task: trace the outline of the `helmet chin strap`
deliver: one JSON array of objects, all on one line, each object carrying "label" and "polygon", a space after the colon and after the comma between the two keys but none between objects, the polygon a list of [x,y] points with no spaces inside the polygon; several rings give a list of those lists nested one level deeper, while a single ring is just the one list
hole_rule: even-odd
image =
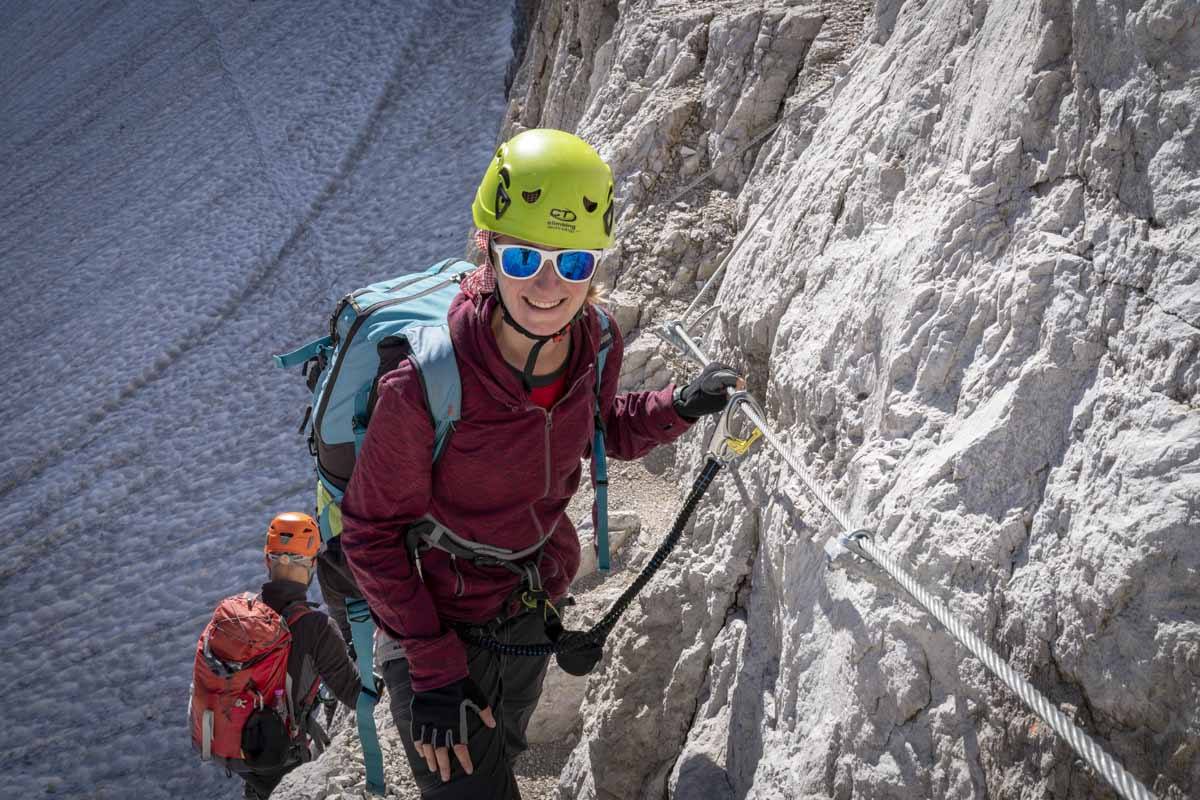
[{"label": "helmet chin strap", "polygon": [[534,367],[541,350],[547,342],[559,340],[582,314],[583,310],[582,306],[564,326],[553,334],[547,335],[534,334],[522,326],[514,319],[509,310],[498,287],[495,293],[502,312],[502,321],[525,337],[534,340],[535,344],[531,349],[522,372],[522,380],[527,391],[531,390]]}]

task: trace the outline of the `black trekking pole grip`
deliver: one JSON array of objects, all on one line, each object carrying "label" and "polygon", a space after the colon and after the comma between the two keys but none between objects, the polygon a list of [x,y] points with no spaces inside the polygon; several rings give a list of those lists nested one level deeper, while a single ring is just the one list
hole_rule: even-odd
[{"label": "black trekking pole grip", "polygon": [[468,631],[465,637],[470,643],[501,655],[528,657],[543,657],[603,645],[609,633],[636,597],[655,575],[677,544],[696,508],[723,465],[718,459],[710,457],[695,480],[693,486],[678,515],[670,532],[638,576],[597,624],[585,632],[566,632],[559,642],[534,645],[509,644],[490,637],[484,637],[476,631]]}]

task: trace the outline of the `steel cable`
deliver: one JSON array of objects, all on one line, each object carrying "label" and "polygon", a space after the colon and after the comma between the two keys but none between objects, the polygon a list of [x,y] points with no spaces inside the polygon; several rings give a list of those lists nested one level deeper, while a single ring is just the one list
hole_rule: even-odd
[{"label": "steel cable", "polygon": [[[764,421],[751,405],[740,405],[741,410],[798,476],[810,492],[837,522],[843,533],[840,544],[879,565],[999,678],[1032,710],[1036,713],[1127,800],[1154,800],[1154,795],[1106,752],[1090,737],[1073,723],[1030,683],[1014,671],[998,654],[954,616],[942,602],[927,591],[889,555],[873,543],[864,531],[855,531],[846,512],[835,504],[829,494],[823,491],[766,426]],[[710,360],[684,329],[681,322],[666,325],[667,339],[704,365]]]},{"label": "steel cable", "polygon": [[942,601],[927,591],[889,555],[862,533],[847,537],[842,541],[852,550],[861,550],[862,554],[881,567],[1015,693],[1029,707],[1070,744],[1072,748],[1111,784],[1127,800],[1154,800],[1152,793],[1099,746],[1097,742],[1072,722],[1040,692],[1006,663],[1004,659],[953,615]]}]

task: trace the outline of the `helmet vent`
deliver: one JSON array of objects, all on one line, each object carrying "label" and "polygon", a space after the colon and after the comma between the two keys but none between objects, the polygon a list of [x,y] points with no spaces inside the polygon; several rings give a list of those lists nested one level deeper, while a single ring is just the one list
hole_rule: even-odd
[{"label": "helmet vent", "polygon": [[585,209],[588,213],[592,213],[598,208],[598,204],[585,196],[583,196],[582,201]]},{"label": "helmet vent", "polygon": [[498,183],[496,187],[496,193],[494,209],[494,213],[495,219],[499,220],[505,213],[511,205],[511,200],[503,184]]},{"label": "helmet vent", "polygon": [[509,167],[505,166],[500,168],[499,175],[502,180],[506,189],[511,186],[511,180],[508,168]]},{"label": "helmet vent", "polygon": [[533,204],[539,199],[541,192],[540,188],[531,192],[527,191],[522,191],[522,198],[528,203]]}]

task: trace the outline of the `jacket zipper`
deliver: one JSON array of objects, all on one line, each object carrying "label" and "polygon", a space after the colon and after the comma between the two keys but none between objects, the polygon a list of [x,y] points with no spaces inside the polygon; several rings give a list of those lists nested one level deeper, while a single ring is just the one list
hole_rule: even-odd
[{"label": "jacket zipper", "polygon": [[[549,495],[551,466],[550,432],[552,424],[551,413],[542,407],[530,405],[526,407],[535,409],[544,416],[545,423],[543,427],[544,435],[544,448],[545,458],[544,467],[545,479],[542,499]],[[549,536],[545,531],[541,522],[537,515],[533,503],[528,508],[532,523],[543,545],[548,540]]]},{"label": "jacket zipper", "polygon": [[545,416],[544,436],[545,454],[545,483],[542,497],[544,498],[548,496],[551,481],[550,477],[551,473],[551,438],[552,416],[552,412],[542,409]]},{"label": "jacket zipper", "polygon": [[[528,410],[535,410],[544,416],[544,445],[545,461],[544,470],[545,478],[542,499],[548,497],[551,484],[552,461],[551,448],[551,431],[553,410],[568,399],[595,368],[594,360],[588,367],[584,374],[575,380],[561,398],[548,410],[527,402],[524,408]],[[532,505],[530,505],[529,512],[540,539],[548,540],[549,536],[545,531]],[[551,533],[557,528],[557,519],[555,524],[551,529]]]},{"label": "jacket zipper", "polygon": [[588,366],[583,375],[580,376],[554,405],[548,413],[552,413],[557,407],[568,399],[594,369],[594,363]]},{"label": "jacket zipper", "polygon": [[571,386],[565,394],[548,410],[529,403],[524,407],[540,412],[544,417],[545,482],[542,499],[548,496],[551,482],[550,478],[552,465],[550,432],[552,427],[553,410],[568,399],[594,369],[593,363]]}]

